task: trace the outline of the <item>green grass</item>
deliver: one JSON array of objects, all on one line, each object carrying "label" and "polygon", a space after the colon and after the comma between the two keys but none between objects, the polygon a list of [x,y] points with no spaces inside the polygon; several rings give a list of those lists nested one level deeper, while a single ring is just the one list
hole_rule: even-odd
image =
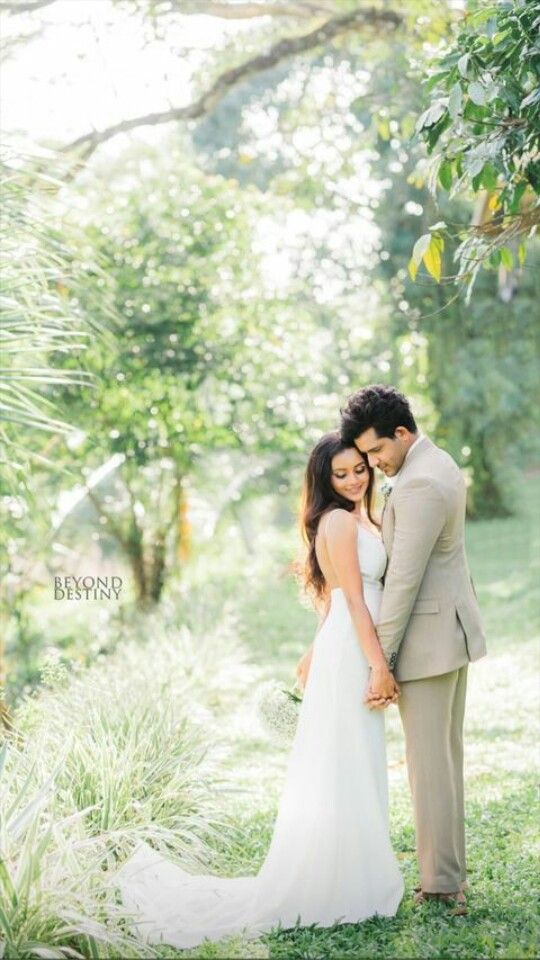
[{"label": "green grass", "polygon": [[[128,955],[119,945],[132,943],[132,956],[220,960],[236,957],[301,958],[533,958],[540,953],[540,925],[536,911],[538,892],[538,808],[534,786],[537,738],[539,613],[536,595],[540,534],[536,506],[540,499],[540,481],[527,483],[516,517],[468,525],[469,558],[487,628],[489,656],[470,667],[466,722],[466,823],[470,879],[469,916],[452,918],[443,904],[413,907],[411,894],[418,877],[402,733],[397,710],[391,707],[386,716],[393,842],[406,880],[406,893],[396,917],[323,929],[309,928],[275,931],[254,942],[238,937],[182,952],[166,946],[153,951],[129,939],[118,904],[106,899],[103,864],[125,854],[139,835],[163,840],[179,856],[193,854],[200,867],[229,877],[257,873],[269,847],[288,753],[267,740],[253,721],[253,699],[258,683],[272,677],[292,685],[296,660],[313,636],[317,620],[299,601],[295,584],[285,573],[294,545],[294,533],[266,532],[244,572],[242,551],[233,552],[221,579],[222,556],[208,565],[206,583],[199,568],[186,594],[168,600],[153,618],[126,626],[113,654],[76,673],[69,684],[43,691],[23,712],[24,753],[7,764],[7,797],[17,798],[29,763],[35,761],[39,784],[60,764],[53,799],[34,822],[37,836],[52,826],[52,846],[37,859],[18,840],[10,841],[13,876],[25,861],[35,872],[31,913],[10,907],[8,959],[34,955],[25,946],[32,938],[60,949],[63,944],[75,947],[86,957],[117,958]],[[208,762],[199,763],[186,738],[169,737],[186,715],[210,748]],[[75,904],[85,936],[70,937],[59,925],[65,905]],[[191,639],[183,641],[178,627],[184,619],[192,625]]]},{"label": "green grass", "polygon": [[[533,958],[540,954],[540,923],[538,917],[538,804],[535,786],[538,703],[538,559],[540,555],[540,528],[537,521],[540,484],[536,478],[526,485],[518,515],[509,519],[468,523],[467,536],[469,559],[487,629],[489,656],[470,666],[466,722],[466,822],[470,887],[468,916],[453,918],[443,904],[431,903],[419,908],[412,905],[412,889],[418,881],[411,808],[400,722],[395,708],[386,714],[393,842],[406,880],[406,894],[395,919],[375,919],[360,925],[339,925],[329,930],[308,928],[276,932],[262,938],[269,958],[403,958],[470,957]],[[283,576],[282,562],[269,563],[238,601],[239,633],[266,675],[291,680],[296,659],[311,639],[316,624],[312,613],[298,603],[296,586]],[[230,876],[256,872],[268,849],[284,771],[285,753],[278,753],[264,742],[239,737],[228,759],[248,793],[243,801],[238,801],[234,818],[236,841],[225,855],[216,848],[215,869]],[[186,956],[204,959],[252,955],[253,945],[238,940],[185,952]],[[179,956],[179,951],[169,951],[162,956]]]}]

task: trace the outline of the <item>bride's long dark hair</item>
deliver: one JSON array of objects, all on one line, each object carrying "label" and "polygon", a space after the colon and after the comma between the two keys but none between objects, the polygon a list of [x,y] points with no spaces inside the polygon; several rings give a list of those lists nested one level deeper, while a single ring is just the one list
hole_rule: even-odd
[{"label": "bride's long dark hair", "polygon": [[[335,431],[324,435],[315,446],[309,458],[304,479],[299,519],[302,536],[307,548],[307,555],[301,571],[301,576],[305,591],[312,596],[316,604],[325,598],[326,582],[318,562],[315,550],[315,539],[319,523],[323,514],[338,507],[350,511],[354,509],[355,503],[336,492],[331,483],[333,457],[347,449],[358,449],[353,445],[342,441],[339,432]],[[374,471],[364,455],[360,453],[368,469],[369,480],[364,499],[364,503],[369,520],[376,526],[381,526],[373,516],[374,486]]]}]

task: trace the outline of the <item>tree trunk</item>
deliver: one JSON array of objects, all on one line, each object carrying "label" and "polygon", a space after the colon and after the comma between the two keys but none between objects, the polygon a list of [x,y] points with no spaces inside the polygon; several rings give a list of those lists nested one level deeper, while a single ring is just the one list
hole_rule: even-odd
[{"label": "tree trunk", "polygon": [[159,531],[154,538],[152,559],[148,587],[148,599],[153,605],[159,602],[165,581],[166,553],[166,539],[164,531]]},{"label": "tree trunk", "polygon": [[511,512],[505,501],[504,491],[494,475],[487,456],[485,435],[474,436],[471,431],[471,445],[472,451],[471,462],[474,472],[474,482],[468,504],[468,515],[474,519],[502,518],[510,516]]},{"label": "tree trunk", "polygon": [[136,604],[142,609],[146,608],[149,604],[149,578],[145,561],[143,539],[142,532],[133,520],[132,522],[127,543],[124,545],[127,550],[127,555],[131,568],[134,580],[136,592]]}]

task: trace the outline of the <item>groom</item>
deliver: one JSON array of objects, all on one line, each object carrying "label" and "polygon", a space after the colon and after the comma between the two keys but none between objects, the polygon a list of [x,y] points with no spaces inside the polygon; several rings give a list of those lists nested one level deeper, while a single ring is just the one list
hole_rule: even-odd
[{"label": "groom", "polygon": [[[379,468],[392,483],[383,511],[382,537],[389,558],[377,630],[385,656],[401,690],[399,705],[405,736],[408,773],[413,799],[421,887],[415,894],[417,903],[432,897],[449,901],[460,915],[465,913],[466,862],[465,857],[463,765],[463,723],[468,663],[485,655],[486,649],[478,605],[465,554],[464,533],[466,492],[463,477],[452,457],[419,432],[407,399],[392,387],[372,385],[350,396],[342,412],[341,437],[367,456],[371,466]],[[385,703],[373,679],[367,701],[374,707]]]}]

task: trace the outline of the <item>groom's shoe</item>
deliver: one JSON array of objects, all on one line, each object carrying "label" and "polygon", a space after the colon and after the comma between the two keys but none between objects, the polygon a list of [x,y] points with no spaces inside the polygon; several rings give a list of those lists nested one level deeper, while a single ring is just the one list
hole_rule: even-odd
[{"label": "groom's shoe", "polygon": [[465,894],[461,890],[451,893],[433,893],[424,891],[420,888],[415,888],[413,897],[415,905],[420,905],[429,901],[436,901],[443,902],[454,908],[450,911],[452,916],[463,916],[468,914],[467,906]]},{"label": "groom's shoe", "polygon": [[451,915],[456,916],[462,916],[467,915],[468,911],[466,898],[463,889],[454,893],[442,893],[438,895],[438,899],[442,902],[444,902],[453,907],[451,911]]}]

